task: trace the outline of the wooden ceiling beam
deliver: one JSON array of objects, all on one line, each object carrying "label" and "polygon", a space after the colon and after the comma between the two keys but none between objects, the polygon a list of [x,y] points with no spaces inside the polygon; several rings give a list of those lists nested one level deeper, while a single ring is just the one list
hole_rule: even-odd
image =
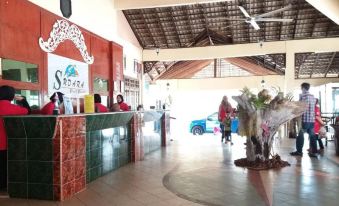
[{"label": "wooden ceiling beam", "polygon": [[191,21],[190,16],[188,13],[187,9],[184,9],[183,12],[185,15],[187,19],[186,20],[190,29],[189,30],[189,31],[191,35],[191,39],[193,40],[194,39],[193,30],[191,25]]},{"label": "wooden ceiling beam", "polygon": [[173,16],[173,8],[171,7],[170,6],[169,11],[172,21],[172,25],[173,23],[175,33],[177,38],[177,40],[179,43],[180,47],[182,47],[182,45],[180,37],[178,32],[178,28],[177,27],[176,22]]},{"label": "wooden ceiling beam", "polygon": [[263,59],[262,59],[256,56],[246,57],[241,57],[244,59],[255,64],[262,66],[262,67],[275,73],[275,74],[284,75],[284,72],[275,68],[271,63],[266,61],[265,63],[265,60],[266,56],[265,54]]},{"label": "wooden ceiling beam", "polygon": [[202,70],[210,64],[212,64],[210,63],[214,60],[207,61],[207,60],[203,62],[202,62],[194,68],[184,74],[181,75],[177,77],[180,78],[187,78],[187,79],[191,78],[197,73]]},{"label": "wooden ceiling beam", "polygon": [[312,53],[307,53],[309,54],[301,54],[299,55],[303,55],[302,60],[300,61],[296,61],[299,59],[297,58],[296,57],[297,54],[295,54],[296,67],[300,66],[299,67],[299,69],[296,69],[297,77],[299,77],[300,73],[300,72],[302,69],[304,64],[307,59]]},{"label": "wooden ceiling beam", "polygon": [[[190,5],[191,5],[199,3],[204,3],[204,4],[216,2],[216,0],[143,0],[145,1],[137,0],[113,0],[111,1],[114,3],[114,7],[117,11],[118,10],[139,9],[144,8],[167,7],[171,6]],[[232,0],[225,0],[228,1],[234,1]]]},{"label": "wooden ceiling beam", "polygon": [[206,62],[210,62],[207,65],[214,60],[198,60],[194,61],[190,61],[190,62],[186,67],[178,69],[177,72],[169,76],[166,77],[169,79],[176,79],[181,78],[190,73],[196,73],[196,72],[201,70],[206,63]]},{"label": "wooden ceiling beam", "polygon": [[311,78],[315,69],[318,64],[318,60],[319,60],[320,53],[318,53],[314,62],[312,66],[312,68],[310,72],[310,78]]},{"label": "wooden ceiling beam", "polygon": [[145,19],[144,15],[143,10],[139,10],[140,14],[142,15],[142,19],[144,27],[145,27],[148,32],[150,37],[151,37],[153,45],[156,47],[158,47],[158,46],[154,38],[148,25],[145,20]]},{"label": "wooden ceiling beam", "polygon": [[207,29],[206,28],[200,32],[193,40],[192,42],[187,45],[187,47],[191,47],[196,45],[201,41],[207,37],[207,31],[206,31]]},{"label": "wooden ceiling beam", "polygon": [[244,58],[240,57],[236,57],[238,58],[225,58],[226,61],[241,68],[246,71],[252,74],[257,75],[266,75],[277,74],[273,72],[272,72],[261,66],[256,64],[254,64],[251,62],[250,62]]},{"label": "wooden ceiling beam", "polygon": [[169,73],[162,77],[168,78],[172,78],[179,74],[188,69],[193,65],[194,66],[198,60],[196,61],[185,61],[181,62],[184,64],[178,65],[178,64],[171,68],[172,70],[173,71]]},{"label": "wooden ceiling beam", "polygon": [[183,76],[184,76],[189,73],[193,70],[197,70],[195,69],[201,70],[202,68],[201,69],[199,65],[200,65],[206,61],[210,61],[209,62],[212,60],[199,60],[197,61],[193,61],[185,68],[180,69],[176,74],[172,75],[171,79],[172,78],[177,78]]},{"label": "wooden ceiling beam", "polygon": [[330,69],[334,59],[336,55],[336,52],[334,52],[331,58],[331,60],[330,60],[325,72],[325,77],[327,77],[327,75]]},{"label": "wooden ceiling beam", "polygon": [[192,61],[182,61],[175,63],[172,67],[167,70],[162,76],[163,77],[167,77],[173,74],[177,73],[180,68],[184,68],[188,66],[189,66]]},{"label": "wooden ceiling beam", "polygon": [[162,24],[161,23],[161,19],[160,21],[159,15],[156,9],[154,9],[155,13],[154,11],[155,14],[154,14],[156,17],[157,23],[161,30],[163,34],[164,39],[165,37],[167,48],[169,47],[168,44],[169,46],[167,36],[164,29]]},{"label": "wooden ceiling beam", "polygon": [[[225,24],[228,28],[231,28],[231,23],[230,23],[231,21],[227,19],[231,17],[229,17],[228,2],[221,2],[223,6],[224,10],[225,18],[226,18],[225,20]],[[233,29],[230,29],[231,33],[231,38],[233,41],[233,38],[234,34]]]},{"label": "wooden ceiling beam", "polygon": [[293,32],[293,39],[295,39],[296,29],[297,26],[299,13],[301,9],[301,3],[300,2],[302,1],[298,1],[297,5],[297,9],[295,10],[297,10],[296,15],[294,19],[294,25],[293,29],[294,27]]},{"label": "wooden ceiling beam", "polygon": [[162,71],[161,71],[159,75],[153,78],[152,82],[154,82],[162,77],[164,73],[166,73],[168,70],[169,69],[177,62],[174,61],[172,62],[168,65],[165,65],[164,63],[165,69]]}]

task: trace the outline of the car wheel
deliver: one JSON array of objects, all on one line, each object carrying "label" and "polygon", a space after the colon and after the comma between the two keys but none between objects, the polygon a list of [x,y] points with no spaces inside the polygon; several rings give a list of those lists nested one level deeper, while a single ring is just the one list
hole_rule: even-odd
[{"label": "car wheel", "polygon": [[194,126],[192,129],[192,133],[195,135],[201,135],[205,132],[203,132],[203,128],[200,126]]}]

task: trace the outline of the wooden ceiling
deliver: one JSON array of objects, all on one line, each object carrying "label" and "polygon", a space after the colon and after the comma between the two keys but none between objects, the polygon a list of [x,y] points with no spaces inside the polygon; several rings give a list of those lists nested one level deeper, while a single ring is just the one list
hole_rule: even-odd
[{"label": "wooden ceiling", "polygon": [[[216,2],[204,4],[195,4],[180,6],[126,10],[123,12],[129,23],[141,46],[146,49],[157,48],[180,48],[235,44],[255,43],[261,41],[265,42],[272,41],[279,41],[299,39],[326,38],[339,36],[339,26],[325,16],[309,4],[304,0],[236,0],[234,1]],[[304,54],[296,55],[296,62],[304,64],[296,65],[296,78],[300,78],[306,75],[313,77],[319,74],[321,76],[326,77],[334,72],[338,72],[336,64],[338,53],[334,54]],[[195,63],[190,61],[185,63],[179,62],[144,62],[144,71],[150,75],[151,79],[173,78],[186,77],[190,76],[192,72],[188,71],[181,73],[173,71],[180,69],[196,71],[203,65],[207,64],[207,61],[199,61]],[[270,55],[251,57],[242,57],[238,59],[233,58],[228,60],[246,70],[246,65],[257,65],[250,72],[255,75],[276,74],[284,74],[285,60],[281,58],[282,53],[278,59],[275,55]],[[262,29],[256,30],[248,23],[230,20],[232,18],[243,18],[239,5],[243,6],[252,16],[258,15],[290,5],[291,8],[283,12],[270,16],[277,18],[291,18],[295,20],[291,23],[273,22],[257,22]],[[322,62],[312,64],[311,62],[316,62],[321,60]],[[269,63],[261,64],[262,60]],[[328,65],[323,67],[320,65]]]},{"label": "wooden ceiling", "polygon": [[325,53],[299,53],[295,54],[295,77],[298,78],[339,78],[339,52],[327,52]]}]

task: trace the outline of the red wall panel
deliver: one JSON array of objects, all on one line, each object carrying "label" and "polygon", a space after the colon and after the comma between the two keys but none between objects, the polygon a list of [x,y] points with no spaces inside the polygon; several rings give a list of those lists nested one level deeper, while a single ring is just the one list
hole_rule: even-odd
[{"label": "red wall panel", "polygon": [[[47,90],[48,80],[47,76],[48,72],[47,57],[47,53],[41,50],[38,40],[41,36],[45,42],[48,40],[54,24],[57,20],[64,19],[26,0],[0,0],[0,58],[7,58],[39,65],[39,84],[10,81],[0,79],[0,85],[4,84],[8,84],[20,89],[39,89],[42,96],[47,95]],[[89,80],[90,91],[92,91],[93,77],[99,77],[104,78],[109,80],[109,84],[112,85],[112,79],[123,80],[123,47],[113,42],[108,41],[80,27],[78,27],[83,35],[89,56],[94,56],[94,63],[90,65]],[[71,40],[67,40],[59,44],[58,48],[52,53],[65,57],[83,62],[84,61],[79,51]],[[110,97],[112,97],[111,86],[110,87]],[[119,72],[115,72],[118,67]]]},{"label": "red wall panel", "polygon": [[112,43],[112,55],[113,73],[113,80],[123,80],[123,47],[120,45],[113,42]]},{"label": "red wall panel", "polygon": [[1,0],[0,3],[0,22],[1,28],[0,33],[0,53],[1,57],[5,58],[9,58],[17,60],[41,65],[40,64],[42,61],[42,52],[39,47],[38,40],[40,33],[40,12],[39,8],[26,1],[18,0],[13,0],[9,1]]},{"label": "red wall panel", "polygon": [[90,67],[91,72],[94,77],[98,77],[103,78],[108,80],[110,77],[109,78],[110,59],[111,55],[109,46],[110,46],[108,41],[97,36],[93,35],[91,37],[91,48],[92,54],[94,57],[94,62]]},{"label": "red wall panel", "polygon": [[[43,73],[43,53],[40,49],[38,42],[38,40],[40,33],[40,8],[27,1],[17,0],[5,1],[7,0],[0,0],[0,57],[36,64],[39,66],[39,74]],[[17,82],[0,79],[0,84],[2,85],[6,84],[14,87],[18,89],[26,89],[41,90],[43,76],[39,75],[39,83],[37,84],[22,82]]]}]

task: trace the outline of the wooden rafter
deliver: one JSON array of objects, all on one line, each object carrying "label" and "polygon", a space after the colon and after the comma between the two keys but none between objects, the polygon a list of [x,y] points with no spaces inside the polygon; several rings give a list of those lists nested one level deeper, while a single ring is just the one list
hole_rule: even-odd
[{"label": "wooden rafter", "polygon": [[176,79],[187,78],[192,78],[195,74],[203,69],[210,64],[214,60],[203,60],[198,64],[197,64],[189,69],[183,73],[180,74],[176,76]]},{"label": "wooden rafter", "polygon": [[280,70],[275,67],[276,64],[274,65],[271,63],[267,61],[265,61],[266,54],[263,59],[260,58],[256,56],[248,57],[242,57],[243,59],[247,59],[246,60],[255,64],[259,64],[258,63],[262,65],[262,67],[268,70],[272,70],[271,71],[280,75],[283,75],[284,73],[284,72]]},{"label": "wooden rafter", "polygon": [[172,7],[169,7],[169,11],[168,11],[170,14],[172,21],[172,23],[174,27],[175,32],[177,37],[177,41],[179,42],[180,47],[182,47],[182,45],[178,31],[178,30],[175,19],[174,19],[173,15],[173,11]]},{"label": "wooden rafter", "polygon": [[312,25],[313,25],[311,31],[310,37],[313,37],[314,32],[316,28],[316,24],[318,19],[319,16],[320,18],[320,13],[315,13],[313,18]]},{"label": "wooden rafter", "polygon": [[191,35],[191,39],[194,39],[193,30],[191,26],[191,21],[190,14],[188,14],[188,10],[186,8],[189,6],[186,6],[184,10],[182,11],[185,13],[187,20],[187,22],[189,26],[189,31]]},{"label": "wooden rafter", "polygon": [[336,53],[335,51],[332,55],[331,60],[330,60],[325,72],[325,77],[327,77],[327,75],[330,69],[334,59],[336,55]]},{"label": "wooden rafter", "polygon": [[167,70],[168,72],[168,68],[169,70],[176,62],[174,61],[168,64],[165,64],[164,62],[165,69],[159,73],[156,77],[153,77],[152,82],[156,82],[155,81],[162,78],[163,75]]},{"label": "wooden rafter", "polygon": [[142,9],[138,11],[140,12],[140,14],[142,17],[143,24],[148,32],[150,37],[152,40],[153,45],[156,47],[158,47],[158,45],[157,45],[155,40],[149,27],[145,20],[144,13]]},{"label": "wooden rafter", "polygon": [[249,61],[245,58],[241,57],[236,57],[238,58],[225,58],[226,61],[241,68],[246,71],[252,74],[257,75],[267,75],[276,74],[276,73],[269,70],[259,65],[255,64],[254,63]]},{"label": "wooden rafter", "polygon": [[162,78],[166,78],[171,75],[176,74],[174,73],[178,72],[178,69],[181,68],[182,68],[190,64],[191,61],[182,61],[175,63],[172,67],[167,70],[162,76]]},{"label": "wooden rafter", "polygon": [[167,36],[163,26],[159,17],[159,15],[156,9],[154,9],[154,13],[156,14],[154,14],[156,17],[157,23],[161,30],[163,34],[164,39],[165,37],[167,48],[169,47]]},{"label": "wooden rafter", "polygon": [[171,73],[172,74],[165,76],[167,77],[162,77],[162,79],[166,78],[167,79],[174,79],[183,78],[190,74],[195,73],[199,71],[209,64],[212,60],[197,60],[193,61],[188,61],[184,63],[186,64],[179,65],[175,68],[175,72]]},{"label": "wooden rafter", "polygon": [[311,78],[316,67],[317,67],[320,54],[321,53],[318,53],[314,62],[312,68],[310,72],[310,78]]},{"label": "wooden rafter", "polygon": [[144,73],[149,73],[157,63],[156,61],[151,61],[153,62],[146,62],[142,63],[144,64]]},{"label": "wooden rafter", "polygon": [[297,24],[298,22],[299,13],[302,7],[301,6],[300,0],[299,2],[298,0],[297,6],[297,10],[296,15],[294,19],[294,23],[293,36],[293,40],[295,37]]},{"label": "wooden rafter", "polygon": [[[228,14],[229,13],[228,8],[228,3],[227,1],[225,2],[221,2],[223,6],[226,19],[225,21],[226,21],[227,28],[231,28],[231,24],[229,20],[226,20],[230,18]],[[229,29],[231,30],[231,39],[233,39],[234,34],[232,33],[234,33],[233,29]]]}]

